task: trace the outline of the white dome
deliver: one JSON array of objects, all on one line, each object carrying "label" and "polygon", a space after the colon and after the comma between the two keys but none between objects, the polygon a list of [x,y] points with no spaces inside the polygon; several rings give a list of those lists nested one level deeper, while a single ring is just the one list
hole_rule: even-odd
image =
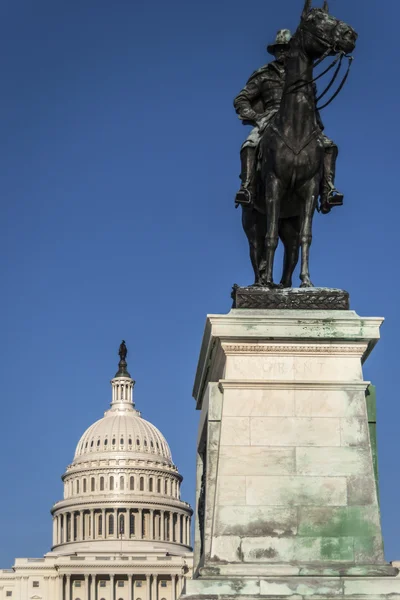
[{"label": "white dome", "polygon": [[142,418],[137,410],[123,411],[112,409],[107,411],[104,417],[89,427],[80,439],[75,452],[74,462],[83,458],[88,459],[106,453],[110,458],[110,453],[127,453],[144,454],[144,458],[164,462],[172,463],[172,456],[168,445],[163,435],[155,426]]},{"label": "white dome", "polygon": [[74,553],[83,549],[95,552],[110,552],[153,551],[162,547],[173,554],[187,551],[190,546],[190,520],[192,513],[191,507],[180,499],[180,487],[182,478],[172,460],[170,449],[164,437],[155,426],[142,418],[133,401],[134,382],[126,369],[126,347],[123,341],[120,347],[119,369],[112,381],[112,404],[102,418],[89,427],[78,442],[73,462],[68,466],[63,476],[64,486],[64,498],[53,506],[54,527],[53,532],[53,550]]}]

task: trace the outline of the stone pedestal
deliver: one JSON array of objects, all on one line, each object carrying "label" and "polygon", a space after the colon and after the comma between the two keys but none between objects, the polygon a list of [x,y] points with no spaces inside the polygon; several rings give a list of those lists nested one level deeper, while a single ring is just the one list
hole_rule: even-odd
[{"label": "stone pedestal", "polygon": [[194,564],[195,579],[187,582],[185,598],[249,596],[271,598],[381,598],[389,594],[400,599],[400,580],[395,577],[398,571],[384,561],[379,508],[369,433],[365,393],[369,383],[363,380],[362,365],[378,340],[382,318],[359,318],[354,311],[233,310],[227,315],[208,316],[194,388],[194,396],[201,413],[198,441],[197,486],[197,515]]}]

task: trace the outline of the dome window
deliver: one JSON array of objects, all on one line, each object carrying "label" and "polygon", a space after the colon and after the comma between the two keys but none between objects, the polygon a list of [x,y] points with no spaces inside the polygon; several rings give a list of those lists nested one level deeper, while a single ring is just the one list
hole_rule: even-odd
[{"label": "dome window", "polygon": [[85,450],[88,446],[88,440],[85,445]]},{"label": "dome window", "polygon": [[157,449],[159,449],[159,444],[160,443],[156,442]]},{"label": "dome window", "polygon": [[136,443],[139,447],[140,443],[140,440],[138,439],[137,438]]},{"label": "dome window", "polygon": [[142,477],[140,477],[140,491],[144,491],[144,478]]},{"label": "dome window", "polygon": [[147,447],[148,443],[147,445],[147,441],[145,438],[144,442],[144,446]]},{"label": "dome window", "polygon": [[149,481],[149,491],[152,492],[153,492],[153,478],[150,478]]},{"label": "dome window", "polygon": [[101,446],[100,445],[100,439],[98,439],[97,443],[97,447]]},{"label": "dome window", "polygon": [[120,445],[124,445],[124,440],[122,437],[120,440]]},{"label": "dome window", "polygon": [[104,441],[104,445],[107,446],[108,444],[108,439],[105,439]]},{"label": "dome window", "polygon": [[154,448],[154,444],[152,440],[150,443],[150,444],[152,448]]},{"label": "dome window", "polygon": [[110,536],[114,535],[114,518],[113,514],[110,514],[109,517],[109,524],[108,533]]},{"label": "dome window", "polygon": [[109,480],[109,487],[110,491],[113,491],[114,489],[114,478],[112,475]]},{"label": "dome window", "polygon": [[135,534],[135,516],[133,512],[131,512],[130,515],[130,536],[134,536]]},{"label": "dome window", "polygon": [[100,477],[100,491],[104,491],[104,477]]},{"label": "dome window", "polygon": [[131,447],[132,444],[132,440],[133,439],[129,438],[128,443]]},{"label": "dome window", "polygon": [[92,439],[90,446],[92,448],[94,444],[94,442]]},{"label": "dome window", "polygon": [[134,478],[132,475],[130,478],[130,490],[134,490]]},{"label": "dome window", "polygon": [[124,484],[124,478],[122,475],[120,478],[120,490],[124,490],[125,485]]},{"label": "dome window", "polygon": [[115,437],[112,441],[112,445],[115,446],[116,442],[116,441]]},{"label": "dome window", "polygon": [[98,522],[98,535],[101,536],[102,534],[102,522],[103,520],[102,515],[99,515]]}]

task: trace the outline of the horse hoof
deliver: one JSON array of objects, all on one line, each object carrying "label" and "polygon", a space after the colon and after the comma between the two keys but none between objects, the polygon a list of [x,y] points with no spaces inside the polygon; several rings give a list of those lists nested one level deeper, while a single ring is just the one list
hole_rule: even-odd
[{"label": "horse hoof", "polygon": [[300,288],[313,288],[314,286],[311,281],[309,282],[305,282],[301,283]]}]

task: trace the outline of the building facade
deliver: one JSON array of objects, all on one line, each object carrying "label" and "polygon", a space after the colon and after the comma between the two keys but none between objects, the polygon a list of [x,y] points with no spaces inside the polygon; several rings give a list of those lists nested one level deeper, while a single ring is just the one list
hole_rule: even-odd
[{"label": "building facade", "polygon": [[156,427],[142,418],[133,401],[134,382],[127,370],[126,351],[121,353],[121,344],[119,369],[112,381],[112,402],[109,410],[83,434],[78,443],[73,461],[63,476],[64,498],[53,506],[53,545],[50,553],[39,559],[17,559],[13,568],[0,571],[0,600],[163,600],[175,600],[180,594],[186,577],[191,576],[192,562],[190,531],[192,508],[180,499],[180,489],[182,478],[173,462],[169,447],[164,437]]}]

